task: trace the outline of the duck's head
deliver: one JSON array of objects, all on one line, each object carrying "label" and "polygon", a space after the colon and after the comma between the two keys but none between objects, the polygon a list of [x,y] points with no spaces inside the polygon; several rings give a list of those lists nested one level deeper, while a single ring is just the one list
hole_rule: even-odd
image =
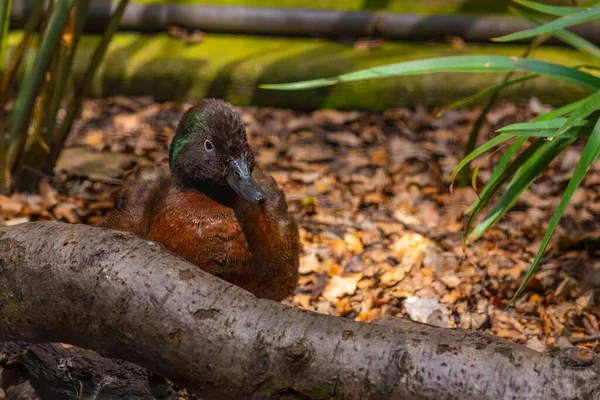
[{"label": "duck's head", "polygon": [[170,148],[169,161],[172,174],[176,183],[185,187],[203,189],[208,186],[223,185],[228,185],[240,196],[248,202],[256,204],[265,203],[266,195],[251,176],[255,165],[254,155],[250,146],[247,141],[245,128],[238,113],[232,105],[222,100],[216,99],[205,99],[198,105],[191,108],[185,112],[179,123]]}]

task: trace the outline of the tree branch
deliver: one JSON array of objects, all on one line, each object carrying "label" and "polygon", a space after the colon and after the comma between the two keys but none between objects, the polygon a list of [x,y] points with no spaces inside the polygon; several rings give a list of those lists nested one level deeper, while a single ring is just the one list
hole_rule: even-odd
[{"label": "tree branch", "polygon": [[487,399],[492,398],[515,399],[600,399],[600,366],[593,352],[575,349],[561,354],[542,354],[510,342],[476,332],[442,329],[398,319],[393,326],[363,323],[319,314],[256,298],[247,292],[210,275],[165,250],[162,246],[125,233],[79,225],[46,222],[25,224],[0,229],[0,341],[61,342],[95,350],[104,356],[127,360],[195,390],[206,399],[274,398],[284,395],[300,398],[318,398]]},{"label": "tree branch", "polygon": [[[6,363],[2,363],[3,377],[2,386],[6,388],[20,383],[28,379],[42,399],[83,399],[106,400],[120,399],[137,400],[167,400],[175,397],[165,380],[134,364],[124,361],[105,358],[92,351],[73,346],[69,347],[56,343],[38,344],[29,344],[21,342],[0,342],[0,350],[7,358]],[[7,380],[6,375],[14,377],[13,382]],[[6,369],[11,369],[10,374],[6,373]]]}]

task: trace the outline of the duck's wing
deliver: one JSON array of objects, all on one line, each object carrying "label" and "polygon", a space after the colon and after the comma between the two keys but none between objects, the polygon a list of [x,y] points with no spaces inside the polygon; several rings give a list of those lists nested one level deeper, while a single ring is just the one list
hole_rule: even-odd
[{"label": "duck's wing", "polygon": [[147,234],[149,221],[147,210],[155,207],[161,200],[162,196],[171,185],[171,175],[168,166],[164,164],[151,164],[136,167],[125,175],[123,186],[112,193],[111,199],[115,205],[100,226],[112,229],[131,232],[143,237]]},{"label": "duck's wing", "polygon": [[270,221],[277,221],[273,228],[278,232],[279,250],[281,254],[281,262],[289,265],[291,274],[297,274],[299,259],[299,239],[298,226],[296,221],[288,211],[288,206],[284,191],[279,188],[277,183],[274,178],[257,168],[253,176],[260,186],[267,194],[267,200],[265,204],[265,209]]},{"label": "duck's wing", "polygon": [[254,179],[267,195],[267,200],[265,205],[269,212],[280,217],[287,216],[288,208],[284,192],[279,188],[275,179],[257,167],[252,174]]},{"label": "duck's wing", "polygon": [[[263,243],[253,243],[252,245],[260,259],[254,267],[256,269],[266,269],[261,280],[256,282],[258,285],[255,291],[263,297],[279,301],[293,293],[298,279],[299,257],[300,246],[299,241],[298,225],[289,212],[284,192],[279,188],[275,180],[257,167],[253,173],[253,177],[266,194],[267,199],[260,213],[249,212],[248,214],[254,223],[244,224],[246,237],[253,238],[259,238]],[[256,206],[248,206],[256,210],[261,209]],[[253,288],[249,286],[249,290],[254,292]]]}]

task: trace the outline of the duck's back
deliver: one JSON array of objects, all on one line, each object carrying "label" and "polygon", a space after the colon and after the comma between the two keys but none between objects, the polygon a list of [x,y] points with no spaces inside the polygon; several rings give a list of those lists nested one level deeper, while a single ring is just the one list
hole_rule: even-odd
[{"label": "duck's back", "polygon": [[148,231],[149,223],[146,210],[161,201],[161,196],[171,185],[171,174],[167,165],[162,164],[151,164],[136,167],[125,175],[123,186],[112,193],[111,198],[114,205],[112,210],[101,224],[101,226],[117,230],[132,232],[142,237],[146,237]]}]

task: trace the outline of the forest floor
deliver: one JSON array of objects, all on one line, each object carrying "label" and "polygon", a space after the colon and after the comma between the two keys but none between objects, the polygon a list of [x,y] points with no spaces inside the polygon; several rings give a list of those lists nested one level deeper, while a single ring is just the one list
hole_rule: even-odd
[{"label": "forest floor", "polygon": [[[321,110],[309,113],[277,109],[247,107],[239,108],[259,165],[273,176],[286,193],[290,210],[299,223],[302,248],[300,277],[295,296],[287,301],[294,306],[362,321],[372,321],[388,315],[409,318],[438,325],[485,331],[541,351],[575,345],[598,348],[600,311],[595,290],[600,282],[600,266],[592,238],[600,237],[599,164],[591,168],[581,188],[577,190],[540,267],[523,296],[510,309],[503,310],[523,278],[537,250],[546,227],[579,158],[581,147],[568,148],[518,201],[513,210],[482,238],[462,249],[461,240],[466,220],[462,213],[478,196],[473,188],[455,188],[451,194],[449,178],[458,161],[477,110],[448,111],[439,118],[425,108],[390,110],[382,114]],[[44,179],[39,196],[18,194],[0,199],[4,226],[28,221],[56,219],[73,223],[96,224],[110,208],[109,193],[118,186],[123,173],[136,164],[166,159],[168,147],[180,116],[190,103],[155,103],[149,99],[112,98],[86,101],[81,120],[76,125],[57,169],[61,172],[51,180]],[[531,118],[547,109],[535,100],[523,105],[505,104],[497,106],[488,116],[483,132],[483,141],[502,125]],[[498,158],[497,153],[476,160],[481,163],[477,188],[482,188]]]}]

